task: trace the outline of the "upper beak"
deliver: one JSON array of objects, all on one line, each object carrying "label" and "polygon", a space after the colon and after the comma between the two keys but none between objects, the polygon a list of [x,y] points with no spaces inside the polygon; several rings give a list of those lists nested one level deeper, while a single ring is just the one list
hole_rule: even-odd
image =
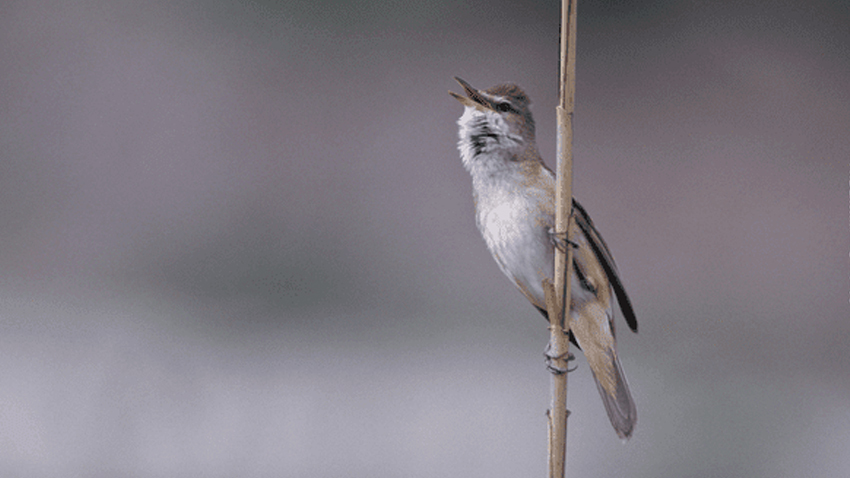
[{"label": "upper beak", "polygon": [[486,109],[491,109],[489,100],[480,94],[480,92],[474,88],[464,80],[458,77],[453,77],[463,88],[467,96],[463,96],[450,91],[449,94],[459,101],[465,106],[475,108],[483,111]]}]

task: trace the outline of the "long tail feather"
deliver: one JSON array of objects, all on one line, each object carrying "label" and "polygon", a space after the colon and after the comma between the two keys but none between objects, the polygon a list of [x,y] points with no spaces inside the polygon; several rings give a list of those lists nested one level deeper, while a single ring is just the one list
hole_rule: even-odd
[{"label": "long tail feather", "polygon": [[621,438],[628,439],[631,435],[634,429],[637,418],[636,407],[630,393],[626,379],[618,358],[615,355],[611,357],[612,363],[612,370],[614,371],[615,387],[613,395],[608,393],[597,378],[595,371],[593,375],[607,413],[611,422],[617,433]]}]

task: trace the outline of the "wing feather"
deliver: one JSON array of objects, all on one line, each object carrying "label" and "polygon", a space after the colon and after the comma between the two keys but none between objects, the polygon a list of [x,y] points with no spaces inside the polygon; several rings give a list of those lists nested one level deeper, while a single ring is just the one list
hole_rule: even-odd
[{"label": "wing feather", "polygon": [[579,202],[573,199],[573,208],[575,212],[574,216],[577,224],[585,235],[594,253],[602,265],[617,298],[619,306],[629,327],[633,332],[637,332],[638,328],[637,320],[629,298],[621,281],[613,258],[604,240],[593,224],[587,212]]}]

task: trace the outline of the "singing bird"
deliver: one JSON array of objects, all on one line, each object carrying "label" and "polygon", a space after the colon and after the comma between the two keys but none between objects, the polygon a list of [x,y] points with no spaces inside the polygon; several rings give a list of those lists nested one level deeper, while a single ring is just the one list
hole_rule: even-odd
[{"label": "singing bird", "polygon": [[574,247],[570,310],[570,338],[584,353],[612,425],[621,438],[631,437],[637,419],[636,408],[617,354],[612,305],[612,292],[616,297],[620,308],[630,329],[637,333],[637,321],[610,251],[584,208],[574,198],[571,222],[572,237],[569,245],[555,236],[555,175],[543,162],[535,143],[535,127],[530,108],[530,98],[517,86],[510,83],[479,91],[456,76],[466,96],[448,92],[465,106],[459,121],[459,148],[462,164],[472,177],[477,226],[498,266],[528,300],[548,319],[542,280],[553,279],[554,247]]}]

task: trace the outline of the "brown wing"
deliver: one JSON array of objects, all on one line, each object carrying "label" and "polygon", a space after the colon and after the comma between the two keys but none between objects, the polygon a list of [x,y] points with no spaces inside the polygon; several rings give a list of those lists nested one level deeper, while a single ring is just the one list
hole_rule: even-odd
[{"label": "brown wing", "polygon": [[637,332],[638,328],[637,320],[629,298],[621,281],[613,258],[604,240],[593,224],[588,214],[581,204],[573,198],[573,204],[574,216],[577,224],[581,229],[587,238],[592,249],[602,266],[617,297],[618,303],[621,310],[628,325],[632,331]]}]

